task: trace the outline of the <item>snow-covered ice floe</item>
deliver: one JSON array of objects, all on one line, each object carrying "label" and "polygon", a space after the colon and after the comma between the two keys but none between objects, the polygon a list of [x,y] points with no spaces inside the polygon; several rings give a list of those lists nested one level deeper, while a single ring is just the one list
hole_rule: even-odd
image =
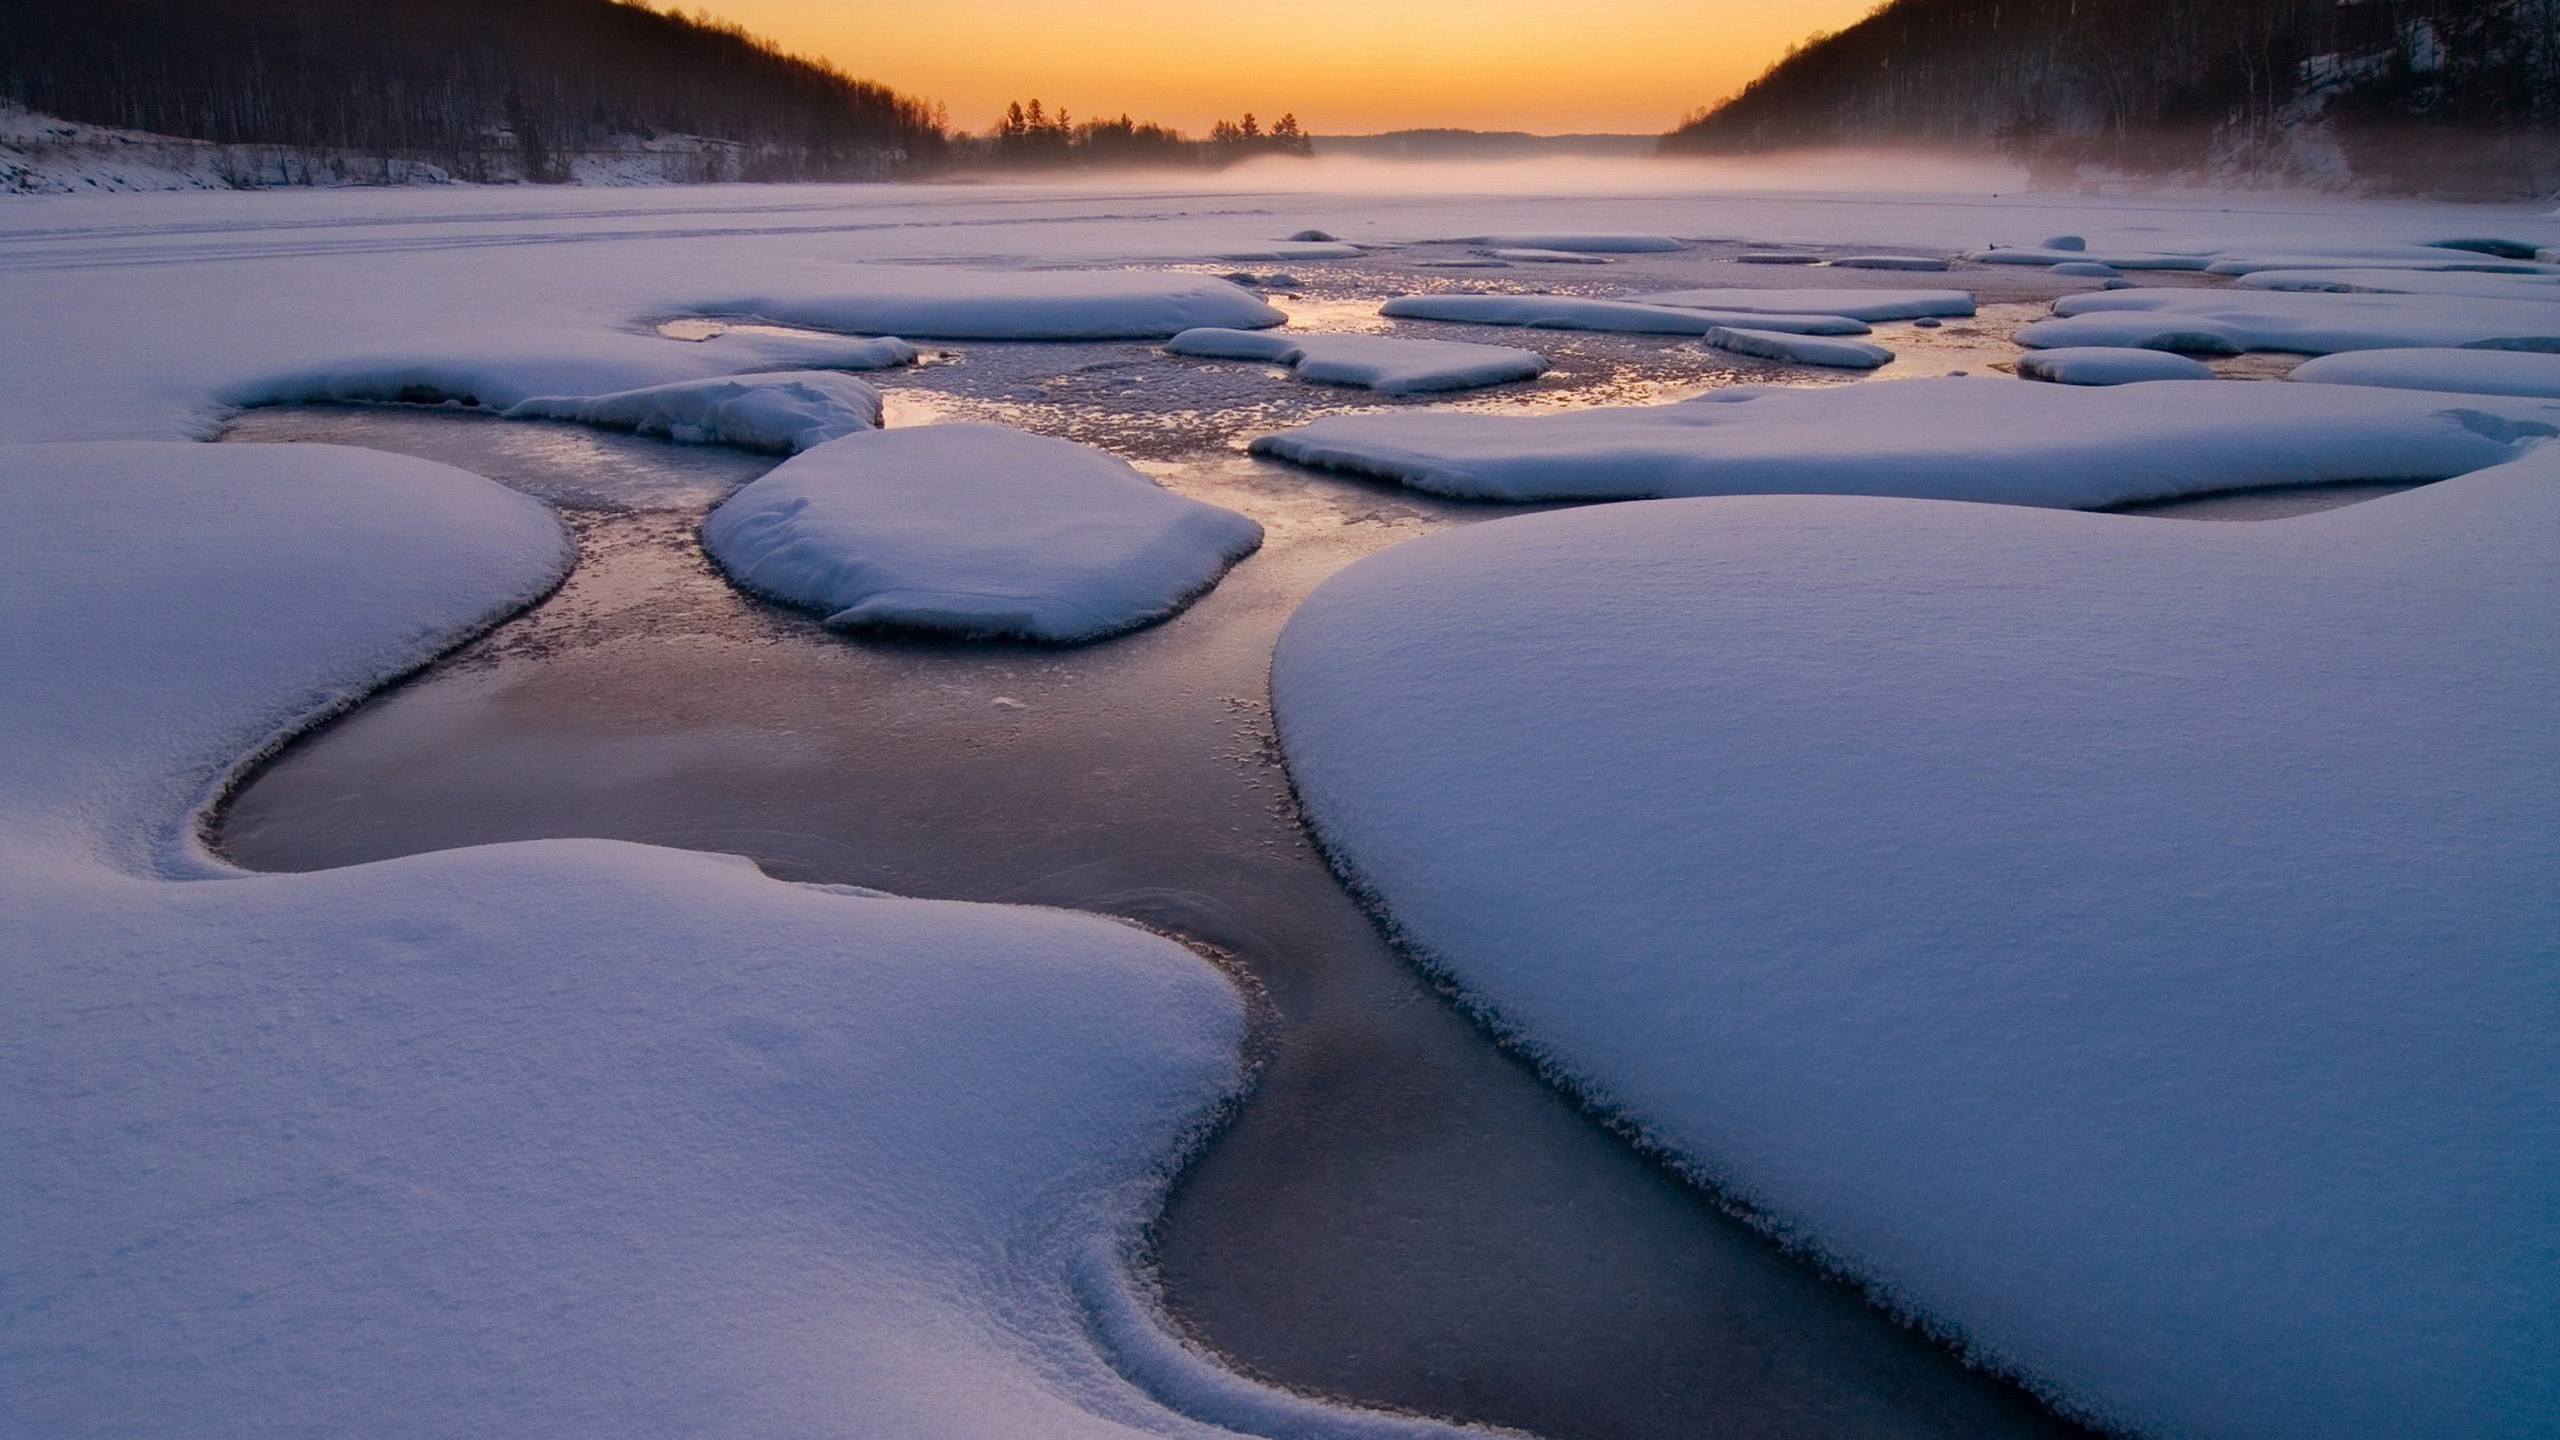
[{"label": "snow-covered ice floe", "polygon": [[880,424],[883,400],[876,388],[853,375],[818,368],[651,381],[648,377],[702,367],[696,355],[711,351],[716,343],[664,345],[665,363],[645,365],[567,357],[510,357],[322,362],[223,387],[215,398],[232,407],[325,403],[461,404],[518,419],[556,419],[677,439],[786,453]]},{"label": "snow-covered ice floe", "polygon": [[1549,368],[1546,359],[1534,352],[1517,348],[1362,333],[1296,333],[1206,328],[1181,332],[1164,344],[1167,352],[1196,357],[1252,360],[1292,366],[1296,377],[1309,382],[1360,387],[1392,394],[1467,389],[1535,378]]},{"label": "snow-covered ice floe", "polygon": [[2432,347],[2560,350],[2560,306],[2516,303],[2462,296],[2304,293],[2225,290],[2138,290],[2071,295],[2055,302],[2056,318],[2024,325],[2015,338],[2029,347],[2108,346],[2225,354],[2259,350],[2317,354],[2356,349]]},{"label": "snow-covered ice floe", "polygon": [[2051,268],[2051,272],[2058,275],[2076,278],[2095,278],[2104,279],[2117,277],[2120,273],[2116,267],[2095,261],[2069,261],[2055,264]]},{"label": "snow-covered ice floe", "polygon": [[2209,366],[2191,358],[2162,351],[2103,347],[2073,347],[2029,352],[2019,359],[2016,372],[2024,378],[2072,385],[2101,386],[2167,380],[2212,380],[2216,376]]},{"label": "snow-covered ice floe", "polygon": [[1837,256],[1826,263],[1833,268],[1926,272],[1944,271],[1950,269],[1950,262],[1945,257],[1887,254]]},{"label": "snow-covered ice floe", "polygon": [[2091,388],[1940,377],[1831,387],[1733,387],[1672,404],[1522,416],[1453,411],[1405,411],[1335,416],[1253,441],[1253,451],[1308,465],[1360,473],[1455,497],[1516,502],[1767,493],[1864,494],[2090,509],[2227,489],[2364,480],[2434,480],[2505,462],[2518,442],[2560,433],[2560,402],[2402,393],[2347,387],[2184,381]]},{"label": "snow-covered ice floe", "polygon": [[1459,242],[1498,249],[1520,249],[1595,254],[1663,253],[1684,250],[1685,242],[1668,235],[1641,233],[1538,232],[1482,235],[1465,237]]},{"label": "snow-covered ice floe", "polygon": [[660,334],[700,346],[733,371],[804,369],[867,371],[915,364],[921,355],[916,346],[900,338],[795,332],[777,327],[690,319],[660,327]]},{"label": "snow-covered ice floe", "polygon": [[1976,313],[1973,294],[1957,290],[1904,290],[1839,287],[1783,288],[1714,287],[1648,293],[1627,297],[1635,303],[1695,310],[1735,312],[1836,315],[1872,322],[1929,317],[1966,317]]},{"label": "snow-covered ice floe", "polygon": [[1628,333],[1702,336],[1720,324],[1749,324],[1761,329],[1807,334],[1866,334],[1868,325],[1844,316],[1813,314],[1759,314],[1742,310],[1706,311],[1574,296],[1529,294],[1427,294],[1396,297],[1382,304],[1379,313],[1386,317],[1490,325]]},{"label": "snow-covered ice floe", "polygon": [[509,406],[505,418],[562,420],[693,443],[723,444],[745,449],[781,453],[801,451],[881,424],[883,402],[879,391],[858,377],[830,371],[811,370],[730,376],[677,382],[591,396],[535,396]]},{"label": "snow-covered ice floe", "polygon": [[893,899],[770,880],[740,859],[591,840],[481,846],[310,874],[244,875],[200,850],[198,811],[259,751],[537,595],[569,567],[569,541],[544,507],[486,480],[408,458],[330,447],[163,444],[0,447],[6,685],[0,695],[0,1216],[0,1409],[13,1436],[846,1436],[1417,1435],[1445,1427],[1333,1410],[1219,1372],[1165,1333],[1125,1269],[1172,1166],[1240,1087],[1244,1008],[1231,984],[1184,949],[1131,927],[1069,912]]},{"label": "snow-covered ice floe", "polygon": [[2236,286],[2247,289],[2357,293],[2396,293],[2463,296],[2535,303],[2560,303],[2560,276],[2494,275],[2459,272],[2350,268],[2299,270],[2263,270],[2238,278]]},{"label": "snow-covered ice floe", "polygon": [[1290,242],[1222,251],[1207,258],[1228,262],[1308,261],[1361,258],[1365,252],[1362,246],[1338,242]]},{"label": "snow-covered ice floe", "polygon": [[2288,378],[2297,382],[2369,386],[2466,394],[2560,398],[2560,354],[2489,350],[2412,348],[2356,351],[2315,358],[2295,368]]},{"label": "snow-covered ice floe", "polygon": [[1604,265],[1614,263],[1605,255],[1562,250],[1519,247],[1496,247],[1485,252],[1493,258],[1523,263],[1552,264]]},{"label": "snow-covered ice floe", "polygon": [[834,273],[825,286],[713,300],[690,307],[695,314],[751,317],[772,322],[859,334],[891,334],[916,338],[1002,340],[1160,339],[1194,327],[1265,328],[1286,318],[1250,292],[1216,277],[1177,272],[1120,270],[977,270],[943,266],[868,266]]},{"label": "snow-covered ice floe", "polygon": [[1706,332],[1705,343],[1720,350],[1794,364],[1863,370],[1874,369],[1893,361],[1893,351],[1865,341],[1820,337],[1763,329],[1717,326]]},{"label": "snow-covered ice floe", "polygon": [[2077,246],[2055,246],[2049,241],[2043,245],[1984,248],[1966,252],[1964,258],[1977,264],[2048,267],[2069,263],[2101,263],[2118,270],[2154,270],[2201,271],[2215,258],[2209,253],[2171,253],[2130,250],[2091,251],[2084,242]]},{"label": "snow-covered ice floe", "polygon": [[1262,528],[1247,516],[1172,493],[1107,452],[998,425],[954,424],[879,430],[812,449],[742,488],[709,515],[701,531],[706,551],[741,588],[824,615],[830,627],[926,629],[973,637],[1013,637],[1060,643],[1091,641],[1159,620],[1179,610],[1261,542]]},{"label": "snow-covered ice floe", "polygon": [[1881,499],[1757,497],[1596,507],[1450,530],[1367,558],[1326,583],[1291,617],[1273,663],[1276,724],[1293,780],[1323,845],[1419,957],[1548,1069],[1785,1238],[2073,1412],[2135,1434],[2261,1440],[2417,1435],[2462,1440],[2560,1433],[2559,989],[2552,976],[2560,918],[2560,585],[2560,445],[2496,470],[2314,516],[2235,526]]}]

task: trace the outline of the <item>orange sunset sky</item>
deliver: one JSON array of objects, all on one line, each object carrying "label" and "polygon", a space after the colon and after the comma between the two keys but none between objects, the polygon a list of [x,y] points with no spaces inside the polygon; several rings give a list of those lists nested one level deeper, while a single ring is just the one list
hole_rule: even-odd
[{"label": "orange sunset sky", "polygon": [[1810,32],[1839,28],[1874,8],[1875,0],[1299,0],[1268,4],[1164,0],[918,0],[898,6],[863,0],[687,0],[796,50],[829,58],[854,73],[948,105],[956,126],[982,129],[1008,99],[1038,97],[1077,116],[1128,113],[1199,133],[1215,118],[1252,110],[1266,120],[1291,110],[1315,133],[1351,133],[1434,125],[1542,131],[1660,132],[1687,110],[1729,94]]}]

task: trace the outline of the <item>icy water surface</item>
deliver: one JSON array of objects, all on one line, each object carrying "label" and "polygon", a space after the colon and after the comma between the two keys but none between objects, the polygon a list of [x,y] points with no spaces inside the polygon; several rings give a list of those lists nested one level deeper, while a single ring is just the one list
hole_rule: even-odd
[{"label": "icy water surface", "polygon": [[[246,784],[216,820],[218,846],[253,869],[315,869],[462,845],[549,836],[602,836],[748,854],[774,875],[942,897],[1072,906],[1132,917],[1219,953],[1265,992],[1253,1096],[1173,1191],[1154,1257],[1169,1310],[1199,1341],[1255,1375],[1334,1397],[1575,1437],[2014,1437],[2079,1433],[1792,1260],[1599,1126],[1496,1045],[1400,961],[1305,841],[1268,725],[1268,654],[1289,612],[1319,581],[1362,555],[1443,527],[1506,514],[1244,457],[1245,438],[1310,416],[1395,402],[1273,378],[1271,366],[1165,358],[1150,344],[968,346],[927,370],[886,376],[891,424],[991,418],[1116,449],[1180,491],[1254,514],[1267,544],[1180,618],[1080,650],[845,637],[734,592],[700,554],[693,532],[704,509],[771,462],[730,452],[397,406],[251,412],[225,439],[356,443],[456,463],[561,505],[580,538],[577,572],[545,603],[290,748]],[[1666,399],[1724,384],[1822,378],[1651,338],[1430,326],[1413,332],[1530,345],[1557,359],[1554,375],[1455,402],[1505,410]],[[2013,354],[2001,334],[2037,306],[1931,331],[1878,327],[1920,370],[1982,367]]]}]

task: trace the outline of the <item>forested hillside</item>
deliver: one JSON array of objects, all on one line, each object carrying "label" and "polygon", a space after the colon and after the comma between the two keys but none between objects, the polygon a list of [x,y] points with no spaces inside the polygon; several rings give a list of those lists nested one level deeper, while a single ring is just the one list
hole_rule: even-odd
[{"label": "forested hillside", "polygon": [[2482,193],[2545,193],[2560,181],[2560,0],[1893,0],[1848,30],[1809,41],[1735,97],[1688,121],[1663,142],[1665,154],[1753,153],[1815,145],[1896,143],[1998,145],[2031,161],[2046,180],[2097,167],[2239,179],[2249,176]]},{"label": "forested hillside", "polygon": [[884,87],[781,52],[735,28],[605,0],[0,0],[0,97],[63,119],[231,144],[275,146],[432,164],[460,178],[568,179],[580,157],[633,154],[671,135],[705,138],[680,152],[696,179],[868,178],[908,172],[939,160],[944,132],[927,106]]}]

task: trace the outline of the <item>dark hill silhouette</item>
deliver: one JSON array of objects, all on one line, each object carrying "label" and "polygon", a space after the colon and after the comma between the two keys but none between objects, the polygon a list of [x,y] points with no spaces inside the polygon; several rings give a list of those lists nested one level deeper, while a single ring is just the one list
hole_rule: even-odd
[{"label": "dark hill silhouette", "polygon": [[945,140],[936,115],[920,102],[821,63],[790,56],[736,28],[607,0],[162,0],[0,0],[0,97],[66,119],[234,144],[290,146],[429,161],[465,177],[567,178],[571,156],[670,134],[710,137],[697,156],[705,179],[873,178],[936,164]]},{"label": "dark hill silhouette", "polygon": [[1843,144],[2001,145],[2057,177],[2079,167],[2345,180],[2382,187],[2496,193],[2545,193],[2560,182],[2560,0],[1893,0],[1856,25],[1802,45],[1735,97],[1687,121],[1663,141],[1664,154],[1735,154]]}]

